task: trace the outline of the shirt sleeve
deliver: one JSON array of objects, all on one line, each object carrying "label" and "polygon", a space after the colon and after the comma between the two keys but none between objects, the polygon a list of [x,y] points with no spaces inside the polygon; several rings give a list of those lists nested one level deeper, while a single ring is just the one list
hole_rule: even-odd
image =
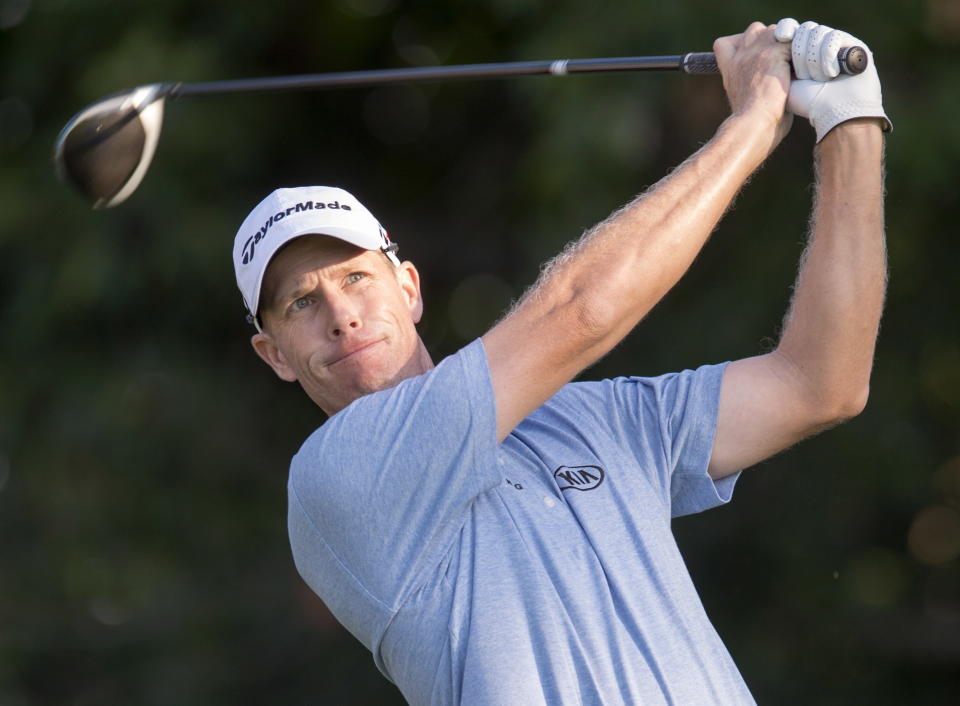
[{"label": "shirt sleeve", "polygon": [[479,340],[441,362],[434,370],[387,390],[363,397],[332,417],[306,441],[292,461],[289,482],[289,529],[292,550],[299,572],[345,624],[356,625],[361,617],[342,614],[377,607],[389,615],[418,583],[423,572],[435,566],[461,526],[473,498],[501,482],[495,461],[496,423],[492,387],[483,346]]},{"label": "shirt sleeve", "polygon": [[700,367],[696,370],[661,376],[651,381],[649,392],[653,397],[666,456],[672,512],[673,517],[696,513],[730,501],[739,472],[716,481],[707,474],[716,433],[721,381],[726,364]]},{"label": "shirt sleeve", "polygon": [[572,386],[595,424],[603,426],[621,447],[627,449],[648,481],[653,484],[673,517],[699,512],[730,501],[738,473],[715,482],[707,473],[716,432],[720,387],[726,363],[649,378],[627,377],[591,383],[579,383]]}]

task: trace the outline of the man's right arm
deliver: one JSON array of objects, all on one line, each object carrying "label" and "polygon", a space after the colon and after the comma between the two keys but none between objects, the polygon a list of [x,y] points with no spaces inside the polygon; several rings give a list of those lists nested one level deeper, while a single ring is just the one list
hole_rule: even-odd
[{"label": "man's right arm", "polygon": [[502,440],[523,419],[581,371],[612,349],[656,304],[683,275],[744,182],[776,146],[789,127],[790,115],[783,112],[790,80],[789,48],[772,41],[772,29],[754,22],[744,34],[719,39],[713,48],[723,57],[724,81],[733,111],[710,142],[649,191],[618,211],[551,263],[537,283],[511,313],[483,337],[496,398],[498,439]]}]

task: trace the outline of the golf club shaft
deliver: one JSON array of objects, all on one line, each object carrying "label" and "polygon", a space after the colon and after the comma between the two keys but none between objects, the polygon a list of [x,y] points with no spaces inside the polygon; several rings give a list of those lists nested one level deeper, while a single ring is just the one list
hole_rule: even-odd
[{"label": "golf club shaft", "polygon": [[169,91],[168,96],[206,95],[245,92],[298,90],[306,88],[331,88],[405,82],[495,78],[529,75],[549,75],[560,76],[570,74],[627,71],[681,71],[692,74],[714,74],[718,72],[714,54],[710,52],[665,56],[646,56],[534,61],[437,66],[298,75],[292,76],[175,84]]},{"label": "golf club shaft", "polygon": [[[57,138],[54,157],[60,175],[94,202],[95,207],[110,207],[125,200],[139,184],[153,156],[160,130],[164,99],[177,96],[286,91],[322,88],[339,88],[409,82],[501,78],[528,75],[547,75],[560,76],[568,74],[637,71],[678,71],[689,74],[718,74],[714,53],[700,52],[680,55],[601,58],[476,64],[358,71],[191,83],[158,83],[146,85],[107,97],[83,110],[70,120]],[[842,73],[857,75],[868,67],[869,55],[861,46],[840,49],[837,58]]]}]

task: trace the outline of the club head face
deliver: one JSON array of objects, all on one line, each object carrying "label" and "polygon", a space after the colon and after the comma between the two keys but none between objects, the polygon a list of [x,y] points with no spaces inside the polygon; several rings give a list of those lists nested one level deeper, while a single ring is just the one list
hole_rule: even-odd
[{"label": "club head face", "polygon": [[59,176],[93,204],[93,208],[108,208],[123,202],[139,185],[146,173],[154,155],[162,124],[164,98],[170,91],[170,87],[163,84],[153,84],[108,97],[86,108],[71,119],[61,132],[56,142],[54,158]]}]

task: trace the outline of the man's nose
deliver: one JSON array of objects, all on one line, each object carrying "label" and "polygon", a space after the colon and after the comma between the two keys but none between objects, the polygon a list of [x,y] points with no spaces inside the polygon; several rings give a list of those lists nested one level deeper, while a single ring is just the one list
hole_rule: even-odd
[{"label": "man's nose", "polygon": [[355,304],[349,297],[342,297],[335,302],[331,303],[328,328],[330,336],[337,339],[352,330],[358,329],[362,327],[362,322],[358,308]]}]

